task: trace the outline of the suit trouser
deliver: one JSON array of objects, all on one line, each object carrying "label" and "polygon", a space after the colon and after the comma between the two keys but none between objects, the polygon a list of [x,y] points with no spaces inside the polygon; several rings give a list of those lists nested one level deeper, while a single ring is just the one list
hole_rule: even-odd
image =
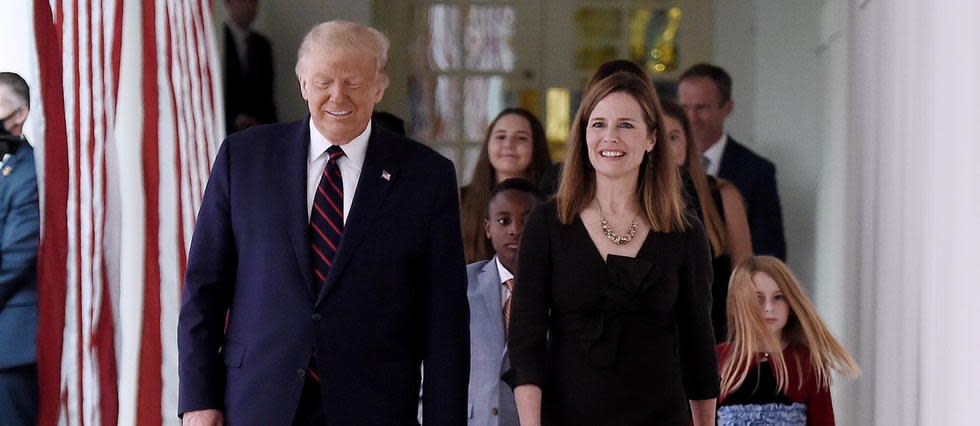
[{"label": "suit trouser", "polygon": [[32,426],[36,424],[38,409],[38,380],[36,363],[12,368],[0,369],[0,424],[14,426]]}]

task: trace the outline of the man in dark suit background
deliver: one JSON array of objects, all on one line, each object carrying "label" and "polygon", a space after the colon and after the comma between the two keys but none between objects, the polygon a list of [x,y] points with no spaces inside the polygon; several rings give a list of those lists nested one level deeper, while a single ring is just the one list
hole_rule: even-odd
[{"label": "man in dark suit background", "polygon": [[39,239],[39,219],[36,171],[32,146],[22,137],[23,125],[29,113],[30,105],[29,87],[22,77],[14,73],[4,72],[0,74],[0,423],[7,425],[34,425],[37,417],[38,393],[36,358],[36,338],[38,314],[36,276],[36,264]]},{"label": "man in dark suit background", "polygon": [[224,26],[224,96],[226,131],[230,134],[254,125],[277,122],[276,109],[273,96],[274,78],[272,51],[270,41],[250,28],[257,14],[258,0],[225,0],[230,19]]},{"label": "man in dark suit background", "polygon": [[372,124],[370,116],[387,87],[387,39],[374,29],[350,22],[332,21],[315,26],[301,44],[296,71],[311,117],[294,122],[260,126],[229,136],[219,150],[201,206],[189,254],[178,332],[180,386],[179,411],[186,425],[395,425],[415,424],[421,376],[425,425],[465,425],[469,349],[467,301],[455,173],[451,162],[425,146]]},{"label": "man in dark suit background", "polygon": [[690,121],[695,140],[699,145],[707,174],[730,180],[738,189],[744,198],[750,227],[753,250],[755,254],[770,255],[786,260],[786,249],[781,210],[773,163],[737,142],[724,132],[724,121],[733,109],[734,103],[731,97],[732,80],[726,71],[717,66],[709,64],[697,64],[685,71],[680,78],[678,88],[678,100],[687,114]]}]

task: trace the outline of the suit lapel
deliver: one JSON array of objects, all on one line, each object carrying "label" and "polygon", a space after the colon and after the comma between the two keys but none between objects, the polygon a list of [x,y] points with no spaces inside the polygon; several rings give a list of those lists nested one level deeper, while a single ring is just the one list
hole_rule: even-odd
[{"label": "suit lapel", "polygon": [[357,247],[371,230],[379,212],[381,204],[398,175],[397,164],[391,155],[395,147],[392,140],[377,126],[372,126],[372,130],[351,208],[344,227],[343,236],[332,266],[317,300],[317,304],[321,303],[344,271]]},{"label": "suit lapel", "polygon": [[738,158],[739,144],[729,136],[725,149],[722,154],[718,173],[719,177],[729,180],[732,180],[732,176],[736,173],[739,165],[740,158]]},{"label": "suit lapel", "polygon": [[478,276],[479,284],[479,293],[487,313],[487,317],[494,326],[489,328],[491,331],[491,335],[486,337],[492,342],[499,342],[499,352],[501,356],[506,353],[506,346],[504,340],[502,302],[500,277],[495,263],[491,258],[484,266]]},{"label": "suit lapel", "polygon": [[290,238],[298,265],[304,280],[305,286],[312,300],[314,295],[312,291],[313,285],[311,266],[308,229],[307,196],[307,181],[309,146],[309,118],[297,122],[292,132],[284,136],[283,149],[274,151],[277,155],[273,169],[279,178],[280,192],[284,198],[284,205],[287,212],[287,222],[285,226]]}]

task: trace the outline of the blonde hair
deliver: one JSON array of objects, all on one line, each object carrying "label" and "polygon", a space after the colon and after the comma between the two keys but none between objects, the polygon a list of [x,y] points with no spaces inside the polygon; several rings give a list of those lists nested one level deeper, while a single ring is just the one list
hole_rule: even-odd
[{"label": "blonde hair", "polygon": [[682,198],[679,173],[668,152],[666,132],[662,124],[662,114],[659,100],[652,85],[641,77],[629,72],[620,71],[598,81],[587,89],[573,122],[567,150],[564,160],[565,165],[557,194],[558,214],[561,223],[570,224],[596,196],[595,170],[590,161],[586,138],[586,128],[590,116],[598,103],[608,95],[620,92],[628,94],[636,100],[642,109],[645,123],[649,131],[655,135],[656,141],[652,151],[644,156],[638,174],[636,204],[655,232],[674,232],[686,229],[690,226],[685,213],[685,204]]},{"label": "blonde hair", "polygon": [[340,20],[334,20],[321,23],[315,26],[306,34],[299,48],[295,71],[298,77],[301,77],[304,58],[315,51],[320,50],[338,49],[349,54],[370,55],[375,58],[377,69],[377,76],[383,87],[388,87],[387,62],[387,56],[390,45],[388,38],[378,30],[365,25],[353,22]]},{"label": "blonde hair", "polygon": [[[804,346],[808,349],[810,360],[800,360],[797,366],[807,361],[813,367],[815,382],[819,388],[829,388],[831,380],[831,369],[851,379],[860,375],[859,366],[847,351],[832,335],[818,315],[793,274],[785,264],[778,259],[770,256],[752,256],[739,263],[734,269],[729,283],[728,304],[728,329],[731,352],[721,367],[721,395],[727,395],[740,387],[754,364],[759,353],[767,352],[774,371],[779,389],[785,391],[788,382],[787,361],[783,358],[781,337],[770,330],[764,319],[759,306],[757,291],[753,279],[759,273],[766,274],[776,282],[789,307],[789,316],[781,335],[787,344]],[[798,386],[803,388],[802,371],[797,368]]]}]

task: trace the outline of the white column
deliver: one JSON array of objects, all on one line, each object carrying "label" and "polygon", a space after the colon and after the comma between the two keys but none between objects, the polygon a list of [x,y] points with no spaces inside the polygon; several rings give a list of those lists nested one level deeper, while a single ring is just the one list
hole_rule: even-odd
[{"label": "white column", "polygon": [[857,386],[858,413],[851,413],[854,424],[897,425],[976,425],[976,402],[980,400],[980,346],[974,326],[980,323],[980,258],[980,112],[980,54],[977,50],[980,34],[975,24],[980,20],[980,2],[953,0],[938,2],[853,0],[850,9],[848,132],[851,145],[848,166],[848,210],[853,221],[845,250],[855,254],[848,277],[855,284],[859,308],[852,319],[859,329],[860,345],[855,351],[865,371]]}]

